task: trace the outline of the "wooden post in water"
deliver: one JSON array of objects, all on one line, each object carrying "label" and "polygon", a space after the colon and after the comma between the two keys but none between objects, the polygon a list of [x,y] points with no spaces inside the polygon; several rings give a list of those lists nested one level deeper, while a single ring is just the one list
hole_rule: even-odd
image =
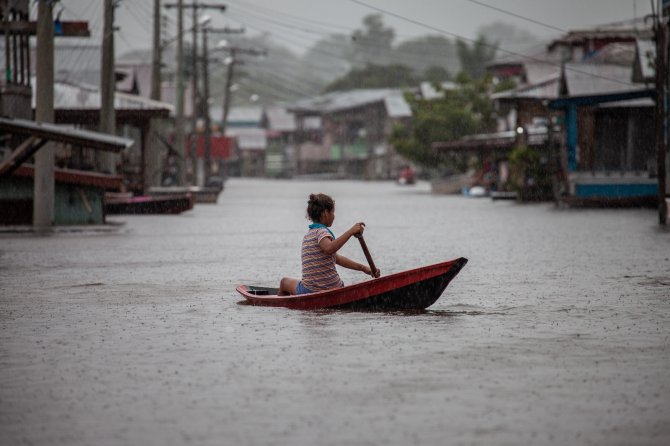
[{"label": "wooden post in water", "polygon": [[[36,101],[35,119],[37,122],[54,123],[54,40],[53,7],[51,2],[42,0],[38,2],[37,34]],[[55,155],[53,145],[48,143],[35,154],[34,196],[33,201],[33,227],[40,229],[47,229],[53,226],[55,217],[55,181],[54,177],[55,161]]]},{"label": "wooden post in water", "polygon": [[[114,11],[115,5],[113,0],[104,0],[104,20],[102,40],[102,45],[100,89],[101,102],[100,107],[100,119],[99,128],[100,132],[112,135],[116,135],[115,92],[115,86],[116,82],[115,75],[114,48]],[[114,174],[116,173],[116,156],[111,153],[97,152],[96,157],[98,160],[98,169],[104,172]]]},{"label": "wooden post in water", "polygon": [[654,20],[654,30],[656,41],[656,115],[657,163],[658,193],[658,212],[660,225],[667,225],[667,207],[665,199],[666,181],[666,151],[668,99],[667,94],[667,69],[666,26],[663,22],[663,12],[659,1],[657,14]]}]

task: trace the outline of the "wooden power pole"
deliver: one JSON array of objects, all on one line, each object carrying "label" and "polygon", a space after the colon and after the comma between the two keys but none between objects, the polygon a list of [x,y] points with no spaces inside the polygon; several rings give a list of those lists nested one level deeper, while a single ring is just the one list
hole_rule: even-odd
[{"label": "wooden power pole", "polygon": [[152,68],[151,89],[150,98],[157,101],[161,101],[161,61],[162,57],[161,38],[161,33],[160,0],[154,0],[153,22],[153,40],[152,63]]},{"label": "wooden power pole", "polygon": [[218,28],[212,28],[205,26],[202,31],[202,47],[203,55],[202,60],[203,82],[203,94],[201,108],[201,113],[204,119],[204,176],[208,179],[211,175],[211,119],[209,103],[210,99],[209,66],[209,54],[208,33],[239,34],[244,33],[244,29]]},{"label": "wooden power pole", "polygon": [[227,120],[229,112],[229,108],[231,103],[231,88],[235,64],[239,63],[236,57],[240,54],[244,54],[256,56],[263,56],[267,54],[266,50],[248,49],[233,47],[224,47],[223,49],[229,52],[230,55],[227,64],[227,70],[224,94],[223,103],[223,113],[221,129],[222,134],[225,138],[225,133],[227,124]]},{"label": "wooden power pole", "polygon": [[[176,99],[175,122],[175,147],[177,151],[178,161],[178,183],[182,186],[186,184],[186,168],[185,161],[186,157],[185,148],[184,121],[184,80],[183,57],[183,0],[178,0],[176,5],[177,9],[177,26],[176,77]],[[166,5],[166,7],[171,7],[171,5]]]},{"label": "wooden power pole", "polygon": [[[100,90],[101,98],[100,120],[99,129],[101,133],[116,135],[116,120],[114,100],[115,96],[115,84],[114,47],[114,16],[115,0],[104,0],[104,20],[102,40],[101,75],[101,86]],[[113,174],[116,174],[116,164],[115,155],[110,153],[97,153],[96,156],[99,160],[98,167],[102,171]]]},{"label": "wooden power pole", "polygon": [[[186,149],[184,126],[184,79],[183,56],[183,9],[192,8],[193,12],[193,63],[192,68],[194,77],[192,97],[193,101],[192,108],[192,117],[193,137],[191,140],[193,143],[195,136],[195,124],[197,121],[197,111],[199,108],[196,103],[197,99],[197,60],[197,12],[202,9],[216,9],[222,12],[226,10],[226,6],[221,4],[216,4],[200,3],[195,1],[191,4],[185,5],[182,0],[178,0],[178,3],[167,3],[164,8],[178,8],[177,35],[177,95],[176,104],[175,143],[179,152],[182,156],[180,172],[181,184],[186,184],[186,173],[185,169]],[[192,153],[192,161],[196,159],[195,153]],[[192,146],[192,152],[196,149]]]},{"label": "wooden power pole", "polygon": [[664,23],[663,10],[660,0],[658,4],[657,12],[654,18],[654,31],[656,43],[656,111],[657,168],[658,188],[658,203],[659,225],[668,225],[668,211],[665,199],[666,191],[666,163],[667,131],[668,109],[667,111],[668,89],[668,72],[667,25]]},{"label": "wooden power pole", "polygon": [[209,110],[209,97],[210,95],[209,84],[208,37],[208,28],[204,27],[202,31],[202,46],[203,55],[202,60],[203,82],[203,95],[201,103],[201,113],[204,119],[204,172],[205,182],[211,175],[211,118]]},{"label": "wooden power pole", "polygon": [[[144,153],[143,152],[144,176],[143,180],[144,192],[146,193],[151,186],[160,185],[162,180],[162,172],[160,160],[160,142],[158,137],[158,133],[160,125],[158,119],[152,119],[148,125],[146,130],[149,134],[144,137],[147,142]],[[153,22],[153,39],[152,60],[151,83],[150,99],[160,102],[162,94],[161,90],[162,82],[161,73],[162,57],[161,34],[161,0],[154,0]]]},{"label": "wooden power pole", "polygon": [[[50,1],[41,0],[38,4],[37,31],[37,37],[36,96],[35,120],[39,122],[54,123],[54,40],[53,7]],[[43,230],[53,227],[55,215],[55,181],[54,177],[55,163],[55,155],[53,145],[48,143],[35,154],[34,196],[33,207],[33,225],[36,229]]]}]

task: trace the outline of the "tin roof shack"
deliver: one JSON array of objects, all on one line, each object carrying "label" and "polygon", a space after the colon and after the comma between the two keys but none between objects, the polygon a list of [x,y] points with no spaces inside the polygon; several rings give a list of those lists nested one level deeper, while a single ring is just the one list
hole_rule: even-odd
[{"label": "tin roof shack", "polygon": [[263,127],[266,129],[267,145],[265,164],[266,175],[270,177],[280,177],[287,178],[293,176],[293,171],[295,152],[295,138],[296,126],[295,115],[284,108],[276,106],[277,107],[269,107],[265,110]]},{"label": "tin roof shack", "polygon": [[[3,211],[0,215],[0,225],[27,225],[32,223],[33,217],[34,187],[34,166],[24,164],[48,141],[56,142],[65,147],[85,147],[91,149],[118,152],[128,149],[134,141],[109,135],[20,119],[0,118],[0,136],[10,135],[25,140],[0,162],[0,207]],[[54,223],[58,225],[100,224],[105,222],[104,195],[106,190],[118,190],[121,186],[122,180],[120,176],[116,176],[70,169],[56,169],[54,177],[55,184],[54,199]]]},{"label": "tin roof shack", "polygon": [[399,167],[407,162],[398,156],[388,142],[394,124],[399,123],[406,125],[411,117],[411,110],[404,98],[402,89],[361,89],[355,90],[334,92],[296,102],[288,108],[295,113],[297,124],[296,147],[296,171],[300,174],[321,174],[326,173],[350,177],[362,177],[370,179],[391,179]]},{"label": "tin roof shack", "polygon": [[230,128],[226,130],[226,135],[235,139],[239,155],[240,176],[261,177],[265,176],[265,164],[267,141],[265,129],[248,127],[241,127],[237,128]]},{"label": "tin roof shack", "polygon": [[[472,155],[478,157],[481,170],[462,175],[457,175],[433,182],[431,186],[434,193],[461,193],[461,190],[474,186],[482,186],[494,196],[494,192],[516,192],[516,196],[523,201],[536,201],[551,200],[553,196],[551,184],[552,154],[550,141],[554,141],[556,137],[545,124],[538,126],[519,127],[515,130],[484,134],[470,135],[456,141],[434,142],[433,149],[445,153]],[[523,159],[514,165],[515,156]],[[517,148],[521,151],[516,155],[512,154]]]},{"label": "tin roof shack", "polygon": [[[152,185],[160,183],[161,168],[159,160],[149,158],[155,154],[149,149],[151,133],[151,120],[168,118],[173,108],[171,104],[150,100],[139,96],[116,92],[114,102],[117,127],[124,137],[132,139],[135,143],[132,148],[122,151],[118,172],[123,176],[125,190],[141,195]],[[54,84],[54,103],[55,123],[80,128],[96,129],[99,123],[101,98],[98,88],[61,81]],[[57,165],[66,168],[88,170],[94,169],[95,154],[85,148],[77,147],[62,147],[57,153]]]},{"label": "tin roof shack", "polygon": [[[649,50],[648,40],[653,33],[643,20],[634,20],[582,30],[571,31],[548,45],[546,52],[531,55],[527,58],[509,57],[502,58],[489,65],[488,70],[498,82],[511,78],[519,85],[514,89],[492,95],[501,118],[498,126],[500,130],[524,130],[530,139],[533,127],[544,134],[553,147],[561,141],[554,132],[561,129],[555,126],[563,117],[563,106],[555,107],[560,97],[573,95],[582,97],[645,87],[633,83],[634,79],[650,80],[649,65],[638,56]],[[615,107],[599,102],[585,103],[573,109],[574,129],[578,119],[580,131],[574,134],[574,145],[566,152],[543,146],[544,157],[552,160],[549,169],[558,173],[553,193],[557,195],[560,187],[568,191],[568,157],[575,163],[579,159],[583,170],[599,171],[616,170],[620,173],[628,169],[633,171],[643,163],[641,159],[647,159],[647,149],[633,149],[633,141],[639,141],[638,147],[648,147],[646,140],[654,135],[649,130],[649,111],[642,106],[652,104],[648,100],[643,102],[620,103]],[[630,141],[626,151],[629,162],[612,164],[612,159],[621,160],[621,146],[626,141]],[[482,134],[482,142],[489,141],[492,149],[498,143]]]},{"label": "tin roof shack", "polygon": [[564,159],[565,181],[561,198],[563,202],[574,205],[616,206],[621,205],[655,205],[657,197],[657,170],[655,160],[654,90],[645,84],[635,82],[633,64],[623,65],[592,63],[566,63],[561,79],[561,97],[550,102],[550,107],[564,112]]},{"label": "tin roof shack", "polygon": [[560,55],[560,60],[570,62],[586,61],[596,56],[602,55],[609,46],[610,50],[612,44],[623,44],[634,45],[639,39],[648,40],[653,38],[653,31],[650,23],[643,18],[638,18],[614,23],[601,25],[581,30],[573,30],[553,41],[547,46],[548,52]]},{"label": "tin roof shack", "polygon": [[[265,175],[265,160],[267,145],[266,131],[263,127],[264,119],[263,106],[237,106],[230,108],[227,118],[225,129],[225,137],[231,139],[231,146],[230,157],[221,163],[222,170],[225,176],[248,176],[261,177]],[[212,121],[221,122],[223,114],[221,107],[212,107]]]}]

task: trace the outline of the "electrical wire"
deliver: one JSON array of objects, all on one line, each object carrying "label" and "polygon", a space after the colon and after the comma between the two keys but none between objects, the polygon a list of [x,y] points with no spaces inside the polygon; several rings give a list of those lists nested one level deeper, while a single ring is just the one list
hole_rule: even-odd
[{"label": "electrical wire", "polygon": [[313,46],[309,44],[302,41],[298,41],[290,38],[282,37],[277,36],[276,32],[254,25],[247,21],[246,20],[237,18],[236,21],[243,25],[261,32],[266,33],[275,37],[278,41],[282,42],[286,42],[293,45],[316,52],[316,53],[324,55],[334,59],[343,61],[348,62],[348,60],[344,58],[339,54],[337,54],[327,51],[313,48]]},{"label": "electrical wire", "polygon": [[[281,31],[286,32],[296,35],[296,32],[302,32],[327,38],[334,35],[320,29],[319,31],[305,28],[297,27],[289,23],[273,19],[269,19],[258,15],[258,12],[245,12],[247,11],[241,13],[248,18],[274,24],[283,28],[287,28],[287,31]],[[435,51],[413,51],[412,55],[422,55],[428,58],[443,57],[445,54]],[[359,41],[357,45],[373,49],[377,48],[375,44],[369,44]],[[311,49],[314,45],[310,45],[306,47]]]},{"label": "electrical wire", "polygon": [[477,0],[466,0],[466,1],[500,12],[504,14],[524,20],[550,29],[564,33],[568,32],[567,30],[527,17],[512,12]]},{"label": "electrical wire", "polygon": [[[439,33],[477,44],[477,40],[465,37],[455,33],[436,27],[385,9],[372,5],[360,0],[347,0],[350,2],[381,13],[419,26]],[[559,64],[529,56],[492,45],[484,43],[486,47],[500,51],[507,54],[517,56],[523,59],[534,61],[559,68],[564,68]],[[634,86],[633,83],[619,80],[577,69],[573,67],[564,66],[565,70],[595,78],[601,79],[627,86]]]},{"label": "electrical wire", "polygon": [[[93,45],[82,45],[83,48],[77,50],[77,52],[72,52],[74,60],[70,63],[67,64],[68,66],[67,74],[64,79],[67,82],[72,83],[72,74],[80,72],[85,60],[89,60],[89,53],[98,49]],[[102,6],[100,2],[92,2],[87,6],[95,5],[96,9],[89,15],[94,18],[89,23],[89,29],[96,29],[102,19],[101,14],[102,10]],[[81,20],[86,16],[82,15],[76,18]],[[88,6],[85,10],[88,11]]]}]

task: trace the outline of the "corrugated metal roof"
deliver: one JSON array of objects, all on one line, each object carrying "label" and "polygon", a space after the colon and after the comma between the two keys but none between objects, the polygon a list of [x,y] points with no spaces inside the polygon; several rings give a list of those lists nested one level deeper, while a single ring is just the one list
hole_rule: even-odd
[{"label": "corrugated metal roof", "polygon": [[385,97],[384,100],[387,112],[389,117],[396,118],[408,117],[412,115],[411,109],[409,105],[405,100],[402,94],[398,95],[390,95]]},{"label": "corrugated metal roof", "polygon": [[268,122],[268,129],[277,131],[288,132],[296,131],[296,123],[294,114],[282,107],[270,107],[265,111]]},{"label": "corrugated metal roof", "polygon": [[[54,82],[54,108],[64,110],[68,109],[85,110],[95,110],[101,108],[101,97],[98,89],[94,87],[90,86],[77,85],[64,82]],[[114,104],[117,110],[168,110],[173,111],[173,105],[168,103],[156,101],[134,95],[116,92]],[[32,97],[32,106],[35,107],[36,101],[36,82],[34,77],[32,83],[33,92]]]},{"label": "corrugated metal roof", "polygon": [[4,130],[10,133],[25,135],[30,135],[52,141],[56,141],[109,151],[116,152],[126,149],[132,146],[134,142],[133,140],[103,133],[47,123],[18,119],[4,118],[0,118],[0,130]]},{"label": "corrugated metal roof", "polygon": [[[329,113],[357,108],[379,102],[384,102],[389,116],[398,117],[404,117],[411,116],[411,110],[404,99],[402,90],[396,89],[358,89],[354,90],[332,92],[324,95],[308,98],[295,102],[289,109],[295,111],[325,113]],[[387,103],[386,98],[392,99]]]},{"label": "corrugated metal roof", "polygon": [[556,99],[559,95],[560,77],[560,73],[557,72],[536,83],[523,85],[514,89],[493,94],[491,98],[495,100],[504,99],[515,99],[519,98],[536,99]]},{"label": "corrugated metal roof", "polygon": [[441,83],[439,90],[434,87],[433,83],[426,81],[420,83],[419,88],[421,95],[424,99],[431,100],[440,98],[444,97],[444,91],[449,90],[454,90],[458,87],[456,83],[449,81]]},{"label": "corrugated metal roof", "polygon": [[550,43],[549,50],[560,44],[571,44],[588,39],[598,38],[599,39],[633,39],[641,37],[649,37],[654,35],[649,23],[645,21],[644,17],[635,19],[596,26],[588,29],[578,30],[573,30]]},{"label": "corrugated metal roof", "polygon": [[266,133],[264,129],[258,128],[230,128],[226,130],[226,136],[237,138],[237,145],[240,150],[265,150],[267,145]]},{"label": "corrugated metal roof", "polygon": [[240,106],[238,107],[231,107],[228,114],[227,123],[233,125],[237,123],[242,124],[247,124],[256,123],[260,126],[263,115],[263,108],[260,106]]},{"label": "corrugated metal roof", "polygon": [[565,65],[565,76],[568,96],[588,96],[601,94],[625,92],[647,88],[643,85],[632,83],[632,67],[608,64],[576,63],[569,63]]},{"label": "corrugated metal roof", "polygon": [[561,67],[560,62],[553,62],[532,61],[524,63],[524,70],[527,84],[534,84],[542,82],[551,77],[560,73]]}]

